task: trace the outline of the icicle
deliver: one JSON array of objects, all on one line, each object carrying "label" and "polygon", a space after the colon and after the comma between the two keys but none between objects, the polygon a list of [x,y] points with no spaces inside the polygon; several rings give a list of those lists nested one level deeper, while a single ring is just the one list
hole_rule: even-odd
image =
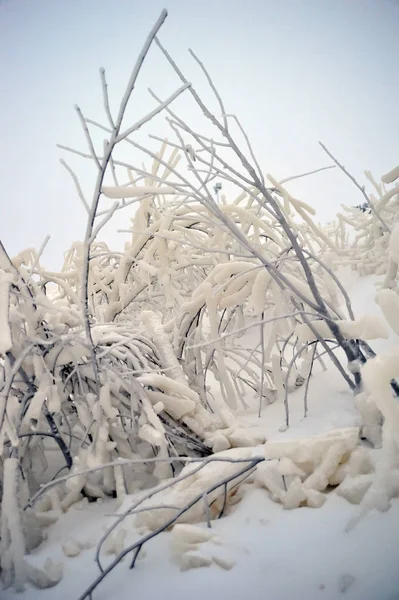
[{"label": "icicle", "polygon": [[397,166],[387,173],[381,176],[381,178],[382,182],[388,184],[392,183],[399,178],[399,166]]},{"label": "icicle", "polygon": [[[221,343],[218,340],[215,344],[215,348],[217,353],[218,359],[219,374],[222,384],[221,388],[226,404],[232,408],[237,408],[237,398],[233,387],[231,384],[225,364],[224,359],[223,351]],[[215,298],[214,298],[210,284],[207,284],[205,291],[206,302],[210,327],[210,333],[213,339],[217,339],[219,336],[218,327],[217,310]]]},{"label": "icicle", "polygon": [[59,413],[61,409],[61,399],[59,393],[58,386],[56,385],[52,385],[49,389],[49,394],[47,403],[48,409],[50,413]]},{"label": "icicle", "polygon": [[262,269],[257,273],[252,289],[250,302],[251,302],[255,315],[260,315],[264,312],[266,297],[266,292],[271,280],[271,276],[266,269]]},{"label": "icicle", "polygon": [[113,408],[111,399],[110,390],[110,386],[109,382],[107,382],[101,386],[100,395],[100,405],[104,412],[107,418],[111,421],[116,418],[118,414],[118,410],[114,407]]},{"label": "icicle", "polygon": [[126,495],[126,487],[124,475],[123,468],[122,466],[115,466],[114,469],[115,485],[117,498],[122,501],[123,501]]},{"label": "icicle", "polygon": [[187,384],[183,372],[182,368],[177,359],[172,347],[168,336],[165,332],[162,323],[160,315],[150,311],[143,311],[141,314],[141,320],[151,334],[156,343],[163,362],[168,371],[169,377],[187,388]]},{"label": "icicle", "polygon": [[52,387],[50,379],[47,373],[43,373],[40,381],[39,387],[36,392],[32,399],[30,400],[28,409],[25,414],[23,421],[23,423],[30,424],[32,420],[38,420],[41,414],[43,405],[46,399],[50,396]]}]

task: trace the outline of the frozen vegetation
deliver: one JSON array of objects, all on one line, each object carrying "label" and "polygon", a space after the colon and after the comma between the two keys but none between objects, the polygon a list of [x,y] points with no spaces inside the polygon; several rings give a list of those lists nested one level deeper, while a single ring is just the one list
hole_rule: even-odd
[{"label": "frozen vegetation", "polygon": [[[345,206],[329,226],[318,226],[314,209],[288,192],[286,182],[262,172],[238,118],[228,114],[207,70],[192,52],[193,59],[215,96],[218,109],[211,111],[156,37],[167,15],[164,11],[147,38],[118,109],[109,105],[105,71],[101,70],[105,124],[94,123],[76,107],[86,140],[86,152],[61,147],[98,167],[91,199],[84,196],[77,175],[63,159],[88,217],[85,238],[70,249],[60,272],[49,272],[42,263],[42,251],[26,250],[13,258],[0,246],[0,565],[6,598],[68,598],[189,597],[282,598],[396,598],[399,584],[395,562],[399,549],[393,530],[398,521],[399,469],[399,344],[399,301],[396,282],[399,260],[399,166],[376,180],[366,171],[368,193],[322,144],[331,164],[303,177],[332,167],[362,194],[362,209]],[[132,125],[125,122],[125,112],[150,47],[157,46],[176,81],[176,91],[164,101],[151,92],[157,107]],[[132,217],[123,252],[114,251],[97,236],[120,209]],[[151,138],[147,147],[138,143],[134,134],[161,112],[170,124],[170,139]],[[206,126],[187,124],[173,109],[179,95],[191,95]],[[132,165],[118,159],[120,145],[133,153]],[[100,151],[92,140],[99,127],[106,139]],[[236,192],[226,197],[220,192],[220,181]],[[201,133],[212,125],[212,137]]]}]

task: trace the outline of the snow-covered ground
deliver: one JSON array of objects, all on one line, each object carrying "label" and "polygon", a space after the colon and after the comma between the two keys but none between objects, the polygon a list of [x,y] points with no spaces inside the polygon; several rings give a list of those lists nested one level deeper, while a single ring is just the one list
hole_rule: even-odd
[{"label": "snow-covered ground", "polygon": [[[388,513],[371,512],[350,531],[344,530],[359,509],[330,491],[324,506],[318,509],[306,508],[286,510],[270,499],[267,492],[253,484],[244,484],[245,492],[241,501],[231,508],[227,516],[211,524],[220,542],[207,542],[200,548],[204,556],[215,554],[234,564],[230,570],[223,569],[215,564],[182,572],[174,559],[171,531],[162,533],[149,542],[133,570],[129,570],[129,557],[117,566],[93,593],[93,599],[164,598],[197,600],[219,598],[258,600],[335,599],[343,595],[350,600],[394,600],[399,598],[399,538],[397,531],[399,520],[399,500],[394,500]],[[76,600],[99,573],[94,557],[95,547],[105,528],[111,524],[117,509],[115,500],[103,503],[75,505],[48,529],[48,539],[27,558],[33,565],[42,566],[47,558],[64,563],[64,576],[56,587],[41,591],[30,587],[20,595],[8,590],[0,596],[5,600],[14,600],[18,597],[24,600]],[[308,418],[303,418],[303,388],[290,395],[291,428],[285,432],[279,431],[284,421],[284,407],[277,403],[266,408],[260,421],[253,415],[240,416],[258,427],[268,439],[299,437],[322,433],[339,428],[360,425],[360,418],[354,406],[353,398],[339,374],[330,366],[326,372],[316,369],[310,385]],[[357,317],[367,313],[382,314],[373,302],[375,290],[373,278],[352,279],[349,286]],[[66,558],[61,545],[67,540],[74,540],[91,547],[84,550],[76,558]],[[127,531],[126,544],[138,538],[140,534],[135,528],[133,516],[123,524]],[[392,338],[371,345],[379,351],[396,340]],[[253,452],[262,454],[262,446]],[[113,560],[106,556],[104,562]]]}]

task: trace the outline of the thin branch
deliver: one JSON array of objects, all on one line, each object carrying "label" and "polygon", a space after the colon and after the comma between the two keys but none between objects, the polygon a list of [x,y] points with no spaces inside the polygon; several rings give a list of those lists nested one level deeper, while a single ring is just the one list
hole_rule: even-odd
[{"label": "thin branch", "polygon": [[[214,125],[225,138],[245,169],[252,179],[252,183],[261,193],[263,198],[255,198],[264,207],[268,205],[272,207],[279,223],[290,242],[304,272],[305,277],[316,303],[312,306],[307,298],[306,303],[310,305],[320,313],[345,353],[350,363],[358,358],[358,352],[351,342],[343,337],[337,323],[326,319],[328,313],[326,305],[316,284],[313,274],[300,246],[297,237],[279,205],[270,192],[264,185],[255,170],[230,134],[208,109],[192,86],[189,91],[204,114]],[[230,219],[228,226],[233,235],[263,263],[271,273],[280,286],[284,284],[284,276],[279,272],[271,268],[260,253],[256,251],[254,247],[249,245],[246,239]],[[156,37],[156,42],[182,82],[186,83],[188,81]],[[207,205],[211,207],[216,217],[227,223],[212,197],[207,200]],[[361,379],[360,373],[355,373],[356,385],[360,385]],[[345,379],[352,386],[352,380],[345,374]],[[336,361],[341,373],[344,373],[340,364]],[[296,296],[302,297],[296,289]],[[292,289],[292,284],[286,287]]]},{"label": "thin branch", "polygon": [[79,106],[75,104],[75,109],[77,113],[83,130],[87,141],[91,156],[92,156],[96,165],[99,170],[101,170],[100,162],[96,153],[92,139],[85,119]]},{"label": "thin branch", "polygon": [[[83,600],[87,599],[108,574],[117,566],[126,555],[136,550],[136,554],[133,560],[133,564],[141,547],[148,541],[152,539],[175,523],[181,516],[203,498],[203,493],[201,492],[176,513],[173,517],[169,518],[165,523],[156,530],[144,536],[123,550],[108,566],[92,583],[79,598],[78,600]],[[216,483],[206,490],[206,493],[209,494],[252,469],[260,462],[266,459],[251,458],[246,460],[249,464],[236,473]]]},{"label": "thin branch", "polygon": [[[189,463],[202,463],[201,466],[210,462],[219,462],[238,463],[247,462],[250,460],[260,460],[260,457],[254,457],[250,459],[236,459],[213,456],[202,458],[178,456],[174,457],[158,457],[135,459],[120,459],[113,461],[94,467],[71,473],[41,485],[40,489],[30,498],[29,502],[25,505],[24,510],[34,505],[37,500],[49,489],[61,483],[73,478],[78,477],[84,474],[91,474],[112,467],[130,465],[139,465],[163,462],[166,463],[180,462]],[[192,470],[189,474],[193,474]]]},{"label": "thin branch", "polygon": [[357,181],[346,169],[331,153],[323,143],[319,141],[319,144],[324,151],[335,163],[342,171],[354,184],[360,191],[365,199],[367,204],[369,205],[372,211],[380,221],[383,227],[387,232],[391,231],[389,226],[387,224],[383,219],[368,195],[365,190],[364,186],[361,186]]},{"label": "thin branch", "polygon": [[108,165],[118,137],[127,105],[134,88],[136,81],[146,56],[155,37],[167,16],[167,11],[163,10],[161,14],[147,38],[137,60],[120,105],[118,116],[104,155],[99,168],[86,228],[83,250],[82,291],[82,299],[83,313],[86,336],[90,344],[91,352],[91,360],[94,372],[96,391],[97,397],[99,397],[100,386],[99,377],[99,373],[94,344],[91,331],[89,304],[89,292],[88,294],[89,282],[90,256],[91,250],[93,229],[105,174]]},{"label": "thin branch", "polygon": [[315,170],[297,175],[288,177],[283,179],[279,181],[279,184],[282,185],[289,182],[294,180],[312,175],[323,171],[333,169],[337,167],[334,165],[330,165],[328,166],[319,168]]},{"label": "thin branch", "polygon": [[47,245],[50,239],[50,235],[47,235],[44,240],[31,267],[29,275],[26,280],[26,284],[29,285],[30,282],[33,274]]},{"label": "thin branch", "polygon": [[192,49],[189,49],[189,53],[194,59],[200,67],[204,74],[219,104],[222,119],[223,119],[224,128],[227,130],[228,128],[228,124],[226,112],[223,101],[219,93],[203,63],[200,60],[193,51]]},{"label": "thin branch", "polygon": [[309,371],[307,375],[306,380],[304,394],[304,415],[305,419],[307,417],[308,409],[308,393],[310,380],[312,373],[314,365],[315,356],[317,349],[317,343],[315,343],[312,352]]},{"label": "thin branch", "polygon": [[152,111],[145,116],[130,127],[125,131],[117,136],[114,143],[118,143],[142,127],[146,123],[158,114],[163,111],[170,104],[180,95],[191,86],[191,83],[187,82],[172,94],[162,103]]},{"label": "thin branch", "polygon": [[[90,245],[95,240],[98,235],[100,231],[112,217],[115,212],[118,208],[119,206],[119,202],[115,202],[112,206],[107,212],[104,216],[100,223],[97,224],[93,231],[90,239],[89,240]],[[93,256],[90,257],[93,258]]]},{"label": "thin branch", "polygon": [[105,111],[109,122],[112,129],[114,129],[115,125],[111,114],[109,102],[108,87],[105,74],[105,68],[101,66],[100,71],[100,76],[102,87],[103,98]]}]

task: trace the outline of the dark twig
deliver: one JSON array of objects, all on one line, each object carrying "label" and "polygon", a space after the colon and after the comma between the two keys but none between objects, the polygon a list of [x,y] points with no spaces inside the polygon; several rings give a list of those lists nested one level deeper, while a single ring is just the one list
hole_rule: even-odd
[{"label": "dark twig", "polygon": [[311,377],[314,364],[315,356],[317,348],[317,342],[316,342],[313,347],[309,370],[309,371],[306,378],[304,394],[304,415],[305,419],[307,417],[308,407],[308,392],[310,380]]}]

